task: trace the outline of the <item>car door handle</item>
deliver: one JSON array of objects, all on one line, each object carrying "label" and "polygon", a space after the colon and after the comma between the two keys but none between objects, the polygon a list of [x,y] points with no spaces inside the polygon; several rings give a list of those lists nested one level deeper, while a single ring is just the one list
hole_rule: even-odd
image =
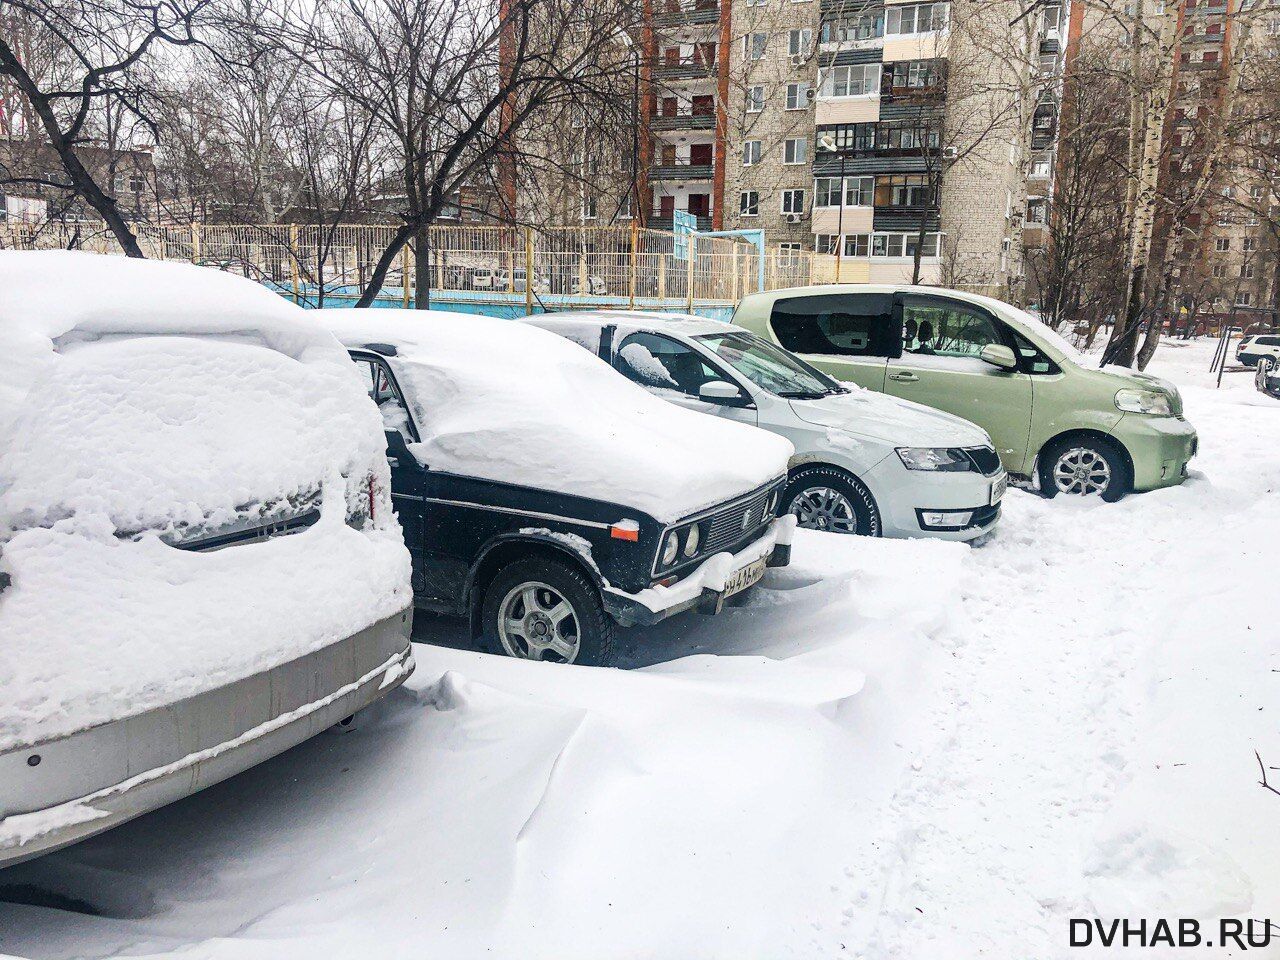
[{"label": "car door handle", "polygon": [[888,375],[890,379],[901,382],[915,382],[920,379],[913,373],[909,372],[896,372]]},{"label": "car door handle", "polygon": [[392,456],[388,456],[387,459],[388,465],[393,468],[398,467],[399,463],[398,458]]}]

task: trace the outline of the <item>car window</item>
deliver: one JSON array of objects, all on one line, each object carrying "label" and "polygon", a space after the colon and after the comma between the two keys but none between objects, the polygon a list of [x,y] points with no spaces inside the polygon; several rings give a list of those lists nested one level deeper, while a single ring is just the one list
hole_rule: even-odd
[{"label": "car window", "polygon": [[793,398],[816,397],[843,391],[836,382],[785,351],[751,334],[735,332],[704,335],[696,338],[757,386],[776,395]]},{"label": "car window", "polygon": [[888,294],[830,294],[780,299],[774,305],[771,316],[771,325],[778,340],[786,349],[799,353],[847,356],[898,356],[892,329],[891,309],[892,299]]},{"label": "car window", "polygon": [[385,431],[397,431],[408,436],[411,432],[409,428],[410,419],[404,401],[385,367],[381,362],[365,358],[357,358],[356,362],[362,373],[369,396],[377,405],[382,416]]},{"label": "car window", "polygon": [[702,355],[687,345],[663,336],[641,332],[626,336],[617,353],[615,366],[622,374],[647,389],[673,390],[692,397],[698,397],[701,386],[708,382],[728,379],[725,373],[708,363]]},{"label": "car window", "polygon": [[903,295],[903,354],[930,355],[953,357],[978,357],[984,347],[991,344],[1003,344],[1004,340],[994,319],[984,310],[964,303],[937,298]]},{"label": "car window", "polygon": [[1053,360],[1031,341],[1016,330],[1011,330],[1017,349],[1019,360],[1019,368],[1021,372],[1039,375],[1059,373],[1060,369]]},{"label": "car window", "polygon": [[1259,345],[1272,346],[1280,346],[1280,337],[1270,336],[1257,337],[1257,342]]}]

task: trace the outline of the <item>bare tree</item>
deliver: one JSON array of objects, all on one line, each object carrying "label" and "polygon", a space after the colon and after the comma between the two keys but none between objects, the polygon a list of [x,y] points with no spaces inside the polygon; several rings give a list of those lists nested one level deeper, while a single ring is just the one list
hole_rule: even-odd
[{"label": "bare tree", "polygon": [[[196,21],[210,0],[0,0],[0,20],[10,28],[0,39],[0,76],[17,94],[33,123],[28,136],[40,138],[57,156],[65,181],[39,177],[46,186],[71,192],[97,211],[127,256],[144,256],[134,233],[121,211],[110,183],[101,183],[102,173],[90,169],[79,154],[82,147],[107,132],[108,124],[135,123],[151,129],[155,82],[152,70],[157,52],[165,46],[194,46]],[[39,68],[26,62],[31,50],[40,48],[48,58]]]}]

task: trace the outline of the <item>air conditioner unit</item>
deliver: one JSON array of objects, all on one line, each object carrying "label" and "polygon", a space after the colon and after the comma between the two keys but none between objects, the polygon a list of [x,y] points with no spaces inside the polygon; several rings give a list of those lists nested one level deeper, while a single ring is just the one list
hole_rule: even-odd
[{"label": "air conditioner unit", "polygon": [[805,95],[806,95],[806,99],[811,101],[815,99],[817,94],[816,88],[811,87],[807,87]]},{"label": "air conditioner unit", "polygon": [[803,66],[806,58],[802,55],[791,55],[789,58],[790,66],[793,68],[797,68]]},{"label": "air conditioner unit", "polygon": [[943,149],[942,153],[943,159],[953,160],[958,157],[958,148],[955,146],[948,146]]},{"label": "air conditioner unit", "polygon": [[794,213],[788,213],[784,218],[786,223],[791,224],[797,224],[801,223],[803,218],[802,214]]}]

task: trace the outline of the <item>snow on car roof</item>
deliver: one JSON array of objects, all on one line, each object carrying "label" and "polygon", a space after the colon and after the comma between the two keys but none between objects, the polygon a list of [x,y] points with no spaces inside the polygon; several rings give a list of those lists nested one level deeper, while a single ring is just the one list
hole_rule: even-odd
[{"label": "snow on car roof", "polygon": [[743,329],[724,322],[690,314],[649,311],[571,311],[562,313],[536,315],[525,319],[527,323],[568,336],[570,331],[612,325],[624,332],[648,329],[663,329],[690,337]]},{"label": "snow on car roof", "polygon": [[745,425],[716,419],[666,403],[622,377],[601,360],[555,333],[507,320],[432,311],[334,309],[319,312],[326,324],[350,347],[389,342],[398,352],[390,361],[405,388],[423,441],[412,449],[430,468],[618,503],[668,522],[755,488],[784,473],[793,448],[787,440]]}]

